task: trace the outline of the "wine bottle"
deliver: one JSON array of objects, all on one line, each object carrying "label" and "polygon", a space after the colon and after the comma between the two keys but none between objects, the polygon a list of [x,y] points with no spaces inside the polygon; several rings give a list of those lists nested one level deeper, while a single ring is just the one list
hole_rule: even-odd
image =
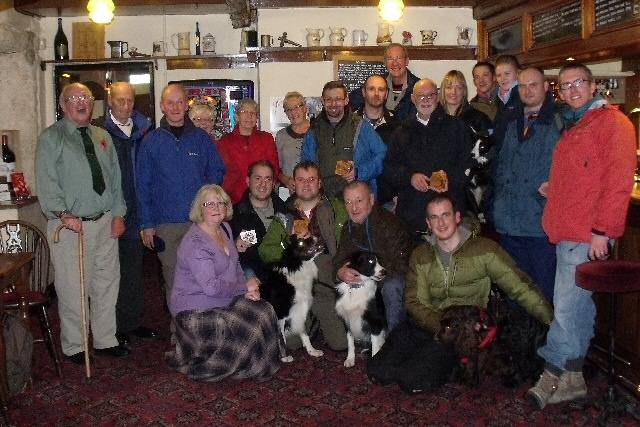
[{"label": "wine bottle", "polygon": [[7,170],[6,177],[6,181],[8,185],[9,192],[11,193],[11,197],[14,197],[13,184],[12,186],[11,174],[15,169],[15,162],[16,160],[15,155],[9,147],[8,142],[8,136],[4,134],[2,136],[2,159],[5,164]]},{"label": "wine bottle", "polygon": [[7,164],[8,165],[12,164],[14,168],[16,159],[15,155],[11,149],[9,148],[8,141],[8,136],[3,134],[2,137],[2,156],[3,162]]},{"label": "wine bottle", "polygon": [[195,38],[196,42],[195,49],[195,54],[197,55],[201,55],[201,36],[199,28],[199,24],[200,23],[196,22],[196,27]]},{"label": "wine bottle", "polygon": [[66,36],[64,33],[62,25],[62,18],[58,16],[58,28],[54,40],[54,58],[56,61],[61,60],[69,60],[68,41]]}]

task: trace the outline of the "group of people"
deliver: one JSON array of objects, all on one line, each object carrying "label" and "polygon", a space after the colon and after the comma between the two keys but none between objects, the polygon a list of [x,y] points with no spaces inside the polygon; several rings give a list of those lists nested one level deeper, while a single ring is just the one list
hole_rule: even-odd
[{"label": "group of people", "polygon": [[[636,159],[634,125],[595,92],[596,84],[590,69],[574,62],[561,69],[558,82],[561,103],[554,100],[543,72],[535,68],[521,69],[515,57],[501,55],[494,64],[479,61],[472,70],[476,96],[469,100],[466,79],[459,70],[448,71],[440,85],[410,73],[406,48],[392,43],[383,53],[387,74],[370,76],[361,88],[349,93],[340,81],[327,82],[322,89],[323,112],[309,121],[304,97],[298,92],[287,92],[282,106],[291,123],[274,136],[257,128],[258,104],[245,98],[236,105],[237,122],[232,132],[213,142],[210,136],[216,112],[202,103],[189,107],[184,89],[175,83],[164,88],[160,103],[163,116],[159,127],[133,109],[134,88],[127,83],[115,83],[110,88],[107,112],[97,127],[90,123],[94,98],[87,87],[76,82],[64,88],[59,101],[65,117],[42,132],[36,155],[37,192],[48,223],[48,238],[60,224],[69,229],[52,249],[64,354],[77,363],[83,363],[75,233],[82,231],[85,239],[85,274],[91,306],[93,346],[97,354],[126,357],[128,336],[153,337],[158,332],[141,326],[143,245],[157,252],[161,262],[168,308],[171,313],[172,348],[166,355],[169,365],[195,379],[211,381],[229,377],[267,379],[279,369],[281,346],[274,308],[260,298],[260,285],[269,278],[270,264],[279,261],[293,234],[320,237],[327,249],[315,259],[319,272],[308,326],[312,337],[319,332],[330,349],[341,352],[347,348],[345,328],[335,311],[336,282],[359,286],[360,276],[347,261],[355,251],[375,251],[388,273],[381,287],[389,333],[387,343],[369,363],[369,376],[383,383],[398,382],[406,391],[421,391],[430,380],[426,362],[445,357],[429,349],[443,309],[456,305],[487,306],[492,283],[537,320],[550,326],[547,343],[537,351],[547,362],[543,375],[527,395],[539,406],[575,399],[587,394],[581,368],[593,334],[595,310],[590,293],[576,286],[574,275],[577,264],[610,256],[610,246],[623,232]],[[490,178],[482,200],[470,193],[470,175],[480,169]],[[479,139],[491,147],[482,157],[476,152]],[[488,229],[497,231],[498,243],[480,235]],[[285,343],[293,350],[302,344],[292,336]]]}]

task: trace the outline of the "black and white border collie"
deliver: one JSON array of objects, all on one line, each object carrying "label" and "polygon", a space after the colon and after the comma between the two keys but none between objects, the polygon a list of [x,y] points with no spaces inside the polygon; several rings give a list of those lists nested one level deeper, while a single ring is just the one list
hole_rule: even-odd
[{"label": "black and white border collie", "polygon": [[348,351],[347,357],[344,363],[344,367],[353,367],[355,363],[355,340],[363,342],[371,342],[371,355],[374,356],[384,344],[387,326],[384,305],[380,289],[376,284],[386,276],[386,271],[379,263],[376,255],[370,252],[361,251],[353,254],[349,261],[349,267],[355,269],[360,275],[361,282],[355,286],[342,282],[337,285],[338,297],[336,303],[336,312],[343,320],[347,329]]},{"label": "black and white border collie", "polygon": [[[305,322],[313,300],[312,291],[312,286],[318,275],[318,268],[313,260],[324,251],[324,244],[315,235],[304,239],[300,239],[293,235],[290,243],[285,249],[280,262],[272,266],[272,272],[267,280],[260,287],[261,296],[272,305],[277,315],[279,329],[285,345],[287,335],[299,335],[308,354],[315,357],[323,356],[323,352],[314,348],[305,330]],[[293,357],[286,354],[286,346],[281,344],[281,360],[288,363],[293,361]]]}]

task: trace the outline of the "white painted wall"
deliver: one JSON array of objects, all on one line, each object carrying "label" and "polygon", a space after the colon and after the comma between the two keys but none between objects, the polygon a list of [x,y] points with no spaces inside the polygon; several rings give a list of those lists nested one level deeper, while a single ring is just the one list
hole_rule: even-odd
[{"label": "white painted wall", "polygon": [[[166,70],[166,63],[161,60],[155,74],[157,121],[161,116],[158,103],[160,92],[167,82],[173,80],[215,78],[249,79],[256,83],[256,95],[262,111],[260,120],[262,129],[268,129],[269,120],[268,109],[270,96],[281,96],[289,90],[297,90],[310,95],[319,94],[324,83],[334,79],[332,62],[291,63],[278,63],[260,64],[259,69],[207,70]],[[112,24],[105,26],[105,40],[118,40],[127,41],[144,53],[150,53],[153,41],[162,40],[167,42],[169,55],[178,54],[170,41],[171,34],[184,31],[195,32],[195,21],[199,22],[202,36],[210,32],[216,37],[216,52],[222,54],[234,54],[239,52],[241,30],[233,29],[227,14],[218,15],[158,16],[116,17]],[[344,44],[351,44],[351,33],[353,29],[364,29],[369,35],[368,45],[375,45],[378,19],[376,8],[320,8],[264,9],[259,11],[258,26],[259,34],[270,34],[276,37],[287,31],[289,38],[306,45],[306,28],[323,28],[326,34],[322,41],[328,45],[329,26],[345,27],[349,33]],[[470,8],[407,7],[403,18],[397,22],[393,40],[400,43],[402,31],[409,30],[414,36],[414,44],[419,44],[419,29],[435,29],[439,34],[435,44],[456,45],[456,26],[476,27]],[[410,68],[419,77],[431,77],[439,83],[444,73],[453,68],[461,69],[469,79],[474,61],[416,61],[411,63]],[[57,27],[57,19],[49,17],[41,19],[42,35],[46,40],[47,48],[40,53],[44,59],[53,59],[52,43]],[[52,91],[47,90],[42,94],[45,101],[45,125],[53,124],[54,114]],[[63,18],[63,28],[71,44],[72,22],[89,22],[87,17]],[[49,88],[52,81],[50,66],[46,73],[44,88]],[[109,56],[109,47],[105,44],[105,57]],[[472,46],[477,38],[472,34]]]}]

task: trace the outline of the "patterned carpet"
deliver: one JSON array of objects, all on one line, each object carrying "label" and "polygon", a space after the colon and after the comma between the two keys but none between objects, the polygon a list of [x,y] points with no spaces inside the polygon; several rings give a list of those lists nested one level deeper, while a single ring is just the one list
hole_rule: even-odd
[{"label": "patterned carpet", "polygon": [[[132,356],[119,360],[96,357],[93,364],[93,377],[90,383],[84,382],[84,367],[65,362],[63,367],[65,378],[61,380],[56,375],[51,361],[43,345],[35,344],[33,387],[11,399],[9,413],[15,425],[94,426],[98,425],[201,426],[248,426],[257,425],[280,426],[509,426],[519,425],[550,426],[560,425],[596,426],[600,412],[595,404],[607,386],[602,375],[588,381],[590,393],[585,402],[550,406],[543,411],[534,410],[523,398],[526,387],[513,390],[502,387],[497,381],[489,380],[476,390],[449,384],[436,392],[407,397],[397,386],[382,387],[369,382],[364,371],[364,358],[360,355],[354,368],[346,369],[342,365],[345,354],[325,351],[325,356],[315,360],[302,351],[294,353],[296,359],[292,364],[284,365],[272,380],[262,383],[247,381],[225,381],[218,383],[195,383],[167,368],[161,356],[168,346],[168,315],[164,312],[156,276],[157,266],[150,258],[147,263],[147,303],[146,324],[163,330],[162,340],[134,342]],[[629,416],[611,418],[608,426],[635,426],[639,423]],[[55,306],[51,311],[55,319]]]}]

